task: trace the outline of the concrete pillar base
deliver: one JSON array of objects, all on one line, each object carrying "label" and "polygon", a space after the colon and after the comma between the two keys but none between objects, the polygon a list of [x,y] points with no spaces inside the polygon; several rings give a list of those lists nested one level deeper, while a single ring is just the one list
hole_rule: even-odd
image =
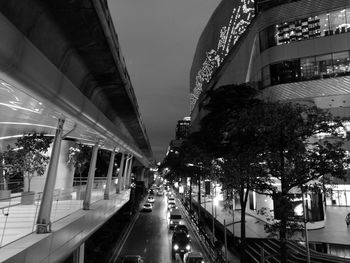
[{"label": "concrete pillar base", "polygon": [[90,210],[90,202],[84,200],[83,205],[83,210]]},{"label": "concrete pillar base", "polygon": [[51,223],[46,223],[48,224],[39,224],[35,225],[37,226],[36,232],[37,234],[41,234],[50,233],[51,231]]}]

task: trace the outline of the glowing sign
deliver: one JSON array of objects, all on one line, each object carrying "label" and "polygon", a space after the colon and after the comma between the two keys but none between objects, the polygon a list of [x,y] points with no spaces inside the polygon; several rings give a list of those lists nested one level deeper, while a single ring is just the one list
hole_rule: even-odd
[{"label": "glowing sign", "polygon": [[[223,1],[215,11],[204,31],[199,42],[208,42],[208,40],[204,37],[214,35],[212,41],[209,46],[201,43],[197,46],[196,55],[194,59],[194,63],[191,70],[191,82],[190,105],[191,112],[203,89],[202,88],[204,82],[209,83],[210,80],[215,69],[219,67],[231,49],[236,43],[241,35],[244,33],[254,16],[254,0],[236,0],[238,1],[226,0],[228,1]],[[196,60],[199,56],[202,61],[201,65],[197,65]],[[228,10],[232,10],[229,14],[225,14]],[[201,46],[205,45],[204,50]],[[193,72],[193,69],[198,71]]]}]

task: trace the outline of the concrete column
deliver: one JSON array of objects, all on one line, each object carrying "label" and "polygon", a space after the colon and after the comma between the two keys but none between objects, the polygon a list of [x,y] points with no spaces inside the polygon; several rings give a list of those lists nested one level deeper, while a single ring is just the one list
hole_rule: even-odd
[{"label": "concrete column", "polygon": [[112,178],[112,174],[114,166],[115,153],[115,149],[112,150],[110,158],[109,166],[107,174],[106,187],[105,186],[104,198],[105,200],[109,200],[110,190]]},{"label": "concrete column", "polygon": [[85,247],[85,243],[81,244],[73,253],[73,263],[84,263],[84,255]]},{"label": "concrete column", "polygon": [[146,169],[146,167],[143,167],[141,173],[140,181],[144,181],[144,176]]},{"label": "concrete column", "polygon": [[132,168],[133,160],[133,156],[131,156],[130,159],[129,167],[128,167],[127,182],[127,188],[129,188],[131,183],[131,176]]},{"label": "concrete column", "polygon": [[95,172],[96,166],[97,155],[99,147],[98,143],[96,143],[93,148],[88,175],[85,197],[83,203],[83,210],[88,210],[90,209],[91,199],[92,190],[94,179]]},{"label": "concrete column", "polygon": [[122,153],[120,165],[119,169],[118,178],[117,192],[120,193],[121,190],[123,190],[122,188],[123,180],[123,176],[122,178],[124,170],[125,155],[126,154]]},{"label": "concrete column", "polygon": [[123,189],[124,191],[127,187],[127,176],[129,164],[129,156],[127,155],[125,163],[125,166],[123,176]]},{"label": "concrete column", "polygon": [[51,157],[48,166],[48,170],[44,188],[39,210],[36,226],[37,233],[46,233],[51,232],[51,223],[50,218],[53,199],[54,190],[57,174],[57,170],[59,158],[61,144],[63,131],[64,119],[59,119],[53,144],[52,149]]},{"label": "concrete column", "polygon": [[73,164],[67,164],[67,158],[69,154],[69,148],[75,144],[75,142],[74,141],[66,140],[63,139],[61,143],[61,148],[58,166],[58,174],[56,180],[55,189],[59,189],[60,191],[60,199],[71,199],[71,194],[73,190],[73,186],[74,174],[75,169]]}]

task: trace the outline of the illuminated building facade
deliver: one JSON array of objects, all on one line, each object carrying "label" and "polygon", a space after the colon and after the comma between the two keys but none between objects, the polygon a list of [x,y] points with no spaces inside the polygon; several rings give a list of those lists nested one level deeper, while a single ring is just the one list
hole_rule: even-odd
[{"label": "illuminated building facade", "polygon": [[[217,88],[224,85],[248,83],[261,91],[261,97],[274,101],[300,101],[328,110],[335,116],[350,117],[350,1],[346,0],[329,1],[315,0],[299,0],[297,1],[257,1],[255,8],[256,12],[244,21],[249,21],[243,33],[239,35],[229,51],[216,69],[212,73],[209,81],[203,81],[200,87],[201,92]],[[203,99],[197,91],[198,87],[196,80],[198,79],[197,69],[203,49],[203,44],[198,43],[191,71],[191,93],[193,106],[191,115],[193,127],[198,123],[203,114],[201,107]],[[326,204],[333,206],[350,206],[350,183],[339,182],[338,187],[333,187],[332,192],[326,199]],[[318,228],[324,226],[325,221],[322,197],[308,196],[308,210],[317,218],[308,228]],[[262,207],[266,206],[273,209],[273,201],[268,199],[263,195],[251,193],[247,209],[253,214]],[[215,25],[210,25],[216,19],[220,19],[219,6],[210,20],[199,41],[209,41],[214,33],[208,31],[216,29]],[[220,42],[220,36],[212,44]]]},{"label": "illuminated building facade", "polygon": [[250,22],[254,16],[254,0],[240,0],[236,1],[228,0],[223,0],[214,12],[199,40],[191,70],[190,89],[190,109],[192,110],[203,89],[202,86],[210,81],[213,73],[221,64],[231,49],[237,42],[240,37],[245,31]]},{"label": "illuminated building facade", "polygon": [[180,140],[185,139],[188,135],[189,133],[191,120],[190,117],[186,117],[182,120],[179,120],[177,123],[175,135],[176,140]]}]

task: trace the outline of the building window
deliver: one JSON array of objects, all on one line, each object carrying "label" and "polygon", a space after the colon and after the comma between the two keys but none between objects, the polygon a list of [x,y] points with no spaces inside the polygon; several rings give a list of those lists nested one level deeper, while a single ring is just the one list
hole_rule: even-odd
[{"label": "building window", "polygon": [[294,60],[290,61],[284,61],[280,63],[274,64],[270,66],[271,82],[272,85],[274,85],[282,83],[295,82],[300,80],[300,60]]},{"label": "building window", "polygon": [[332,12],[329,14],[329,18],[330,30],[335,34],[343,33],[346,32],[345,29],[346,22],[345,9],[341,10]]},{"label": "building window", "polygon": [[260,46],[260,50],[262,51],[273,46],[276,46],[276,41],[277,27],[274,25],[273,25],[266,28],[262,31],[259,34]]},{"label": "building window", "polygon": [[329,22],[328,15],[326,14],[320,14],[318,17],[320,21],[320,35],[323,36],[328,36],[329,34],[330,27],[329,26]]},{"label": "building window", "polygon": [[332,58],[331,54],[326,54],[328,55],[316,56],[316,58],[317,74],[322,78],[330,77],[333,72],[333,67]]},{"label": "building window", "polygon": [[[261,31],[259,35],[260,37],[261,51],[276,45],[287,44],[291,42],[304,40],[317,37],[350,32],[350,8],[344,9],[309,17],[304,18],[292,21],[287,21],[274,25],[268,27]],[[274,39],[271,39],[273,35]]]},{"label": "building window", "polygon": [[308,57],[289,61],[284,61],[270,65],[264,67],[261,72],[263,88],[272,85],[301,81],[323,78],[336,77],[350,75],[350,51],[344,51],[325,55]]},{"label": "building window", "polygon": [[301,76],[301,80],[309,80],[314,79],[318,77],[316,63],[315,57],[307,57],[309,58],[304,58],[300,60],[300,66]]},{"label": "building window", "polygon": [[346,52],[342,52],[334,53],[333,56],[333,63],[334,73],[337,75],[346,75],[350,73],[350,62],[349,53],[347,50]]},{"label": "building window", "polygon": [[262,83],[263,87],[266,87],[271,85],[270,67],[270,65],[266,66],[262,69]]}]

